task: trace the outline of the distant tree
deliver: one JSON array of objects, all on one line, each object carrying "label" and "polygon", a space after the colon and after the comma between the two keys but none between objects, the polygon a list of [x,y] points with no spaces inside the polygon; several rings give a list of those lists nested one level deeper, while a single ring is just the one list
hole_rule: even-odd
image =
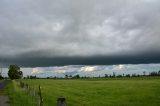
[{"label": "distant tree", "polygon": [[69,78],[72,78],[72,75],[69,75]]},{"label": "distant tree", "polygon": [[76,79],[80,78],[79,74],[76,75],[71,78],[78,78]]},{"label": "distant tree", "polygon": [[113,76],[111,76],[115,78],[116,76],[116,72],[113,72]]},{"label": "distant tree", "polygon": [[65,78],[68,78],[68,75],[66,73]]},{"label": "distant tree", "polygon": [[105,78],[108,78],[109,77],[108,74],[105,74]]},{"label": "distant tree", "polygon": [[18,79],[22,78],[23,74],[23,73],[24,72],[20,71],[20,67],[16,65],[10,65],[9,68],[8,74],[9,78],[13,80],[14,79]]},{"label": "distant tree", "polygon": [[27,75],[27,79],[31,78],[29,77],[31,76]]},{"label": "distant tree", "polygon": [[88,77],[85,76],[80,77],[86,79]]},{"label": "distant tree", "polygon": [[152,72],[148,75],[153,76],[158,76],[158,73],[153,71],[154,72]]},{"label": "distant tree", "polygon": [[80,75],[78,74],[77,73],[76,78],[80,78]]},{"label": "distant tree", "polygon": [[37,78],[35,74],[35,76],[30,75],[32,76],[29,76],[29,79],[36,79]]},{"label": "distant tree", "polygon": [[132,77],[137,77],[137,75],[136,74],[132,74]]},{"label": "distant tree", "polygon": [[124,77],[121,75],[117,75],[117,79],[118,78]]},{"label": "distant tree", "polygon": [[143,76],[147,75],[146,74],[145,70],[143,73]]},{"label": "distant tree", "polygon": [[160,75],[160,69],[158,72],[158,75]]},{"label": "distant tree", "polygon": [[130,74],[127,74],[126,77],[130,77]]},{"label": "distant tree", "polygon": [[58,77],[54,76],[53,79],[56,79]]},{"label": "distant tree", "polygon": [[137,77],[138,77],[142,76],[138,74]]}]

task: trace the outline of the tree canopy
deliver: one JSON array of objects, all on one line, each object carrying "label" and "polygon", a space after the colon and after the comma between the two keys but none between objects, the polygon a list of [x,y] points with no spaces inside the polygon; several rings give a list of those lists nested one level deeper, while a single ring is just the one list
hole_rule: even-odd
[{"label": "tree canopy", "polygon": [[18,79],[22,78],[23,74],[23,73],[24,72],[20,71],[20,67],[17,65],[10,65],[9,68],[8,74],[9,78],[13,80],[14,79]]}]

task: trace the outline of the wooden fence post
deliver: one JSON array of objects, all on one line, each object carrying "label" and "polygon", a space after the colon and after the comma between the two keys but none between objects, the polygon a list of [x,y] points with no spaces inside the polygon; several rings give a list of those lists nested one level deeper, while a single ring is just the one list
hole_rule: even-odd
[{"label": "wooden fence post", "polygon": [[34,106],[34,102],[35,92],[34,88],[31,89],[32,101],[32,106]]},{"label": "wooden fence post", "polygon": [[66,106],[66,99],[64,98],[58,98],[57,101],[57,106]]},{"label": "wooden fence post", "polygon": [[39,84],[39,93],[38,91],[39,97],[39,106],[43,106],[43,100],[41,92],[41,86]]}]

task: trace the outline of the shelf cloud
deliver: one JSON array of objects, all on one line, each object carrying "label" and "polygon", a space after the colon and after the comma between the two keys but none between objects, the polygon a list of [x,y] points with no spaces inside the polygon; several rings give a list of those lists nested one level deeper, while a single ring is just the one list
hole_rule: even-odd
[{"label": "shelf cloud", "polygon": [[[129,64],[152,63],[160,63],[160,10],[160,0],[119,0],[121,1],[113,0],[67,0],[44,0],[46,1],[39,0],[35,1],[31,0],[1,0],[0,3],[0,63],[4,66],[11,64],[16,64],[20,65],[24,67],[36,67],[53,66],[76,65],[98,65],[121,64]],[[92,70],[91,66],[88,70],[88,72]]]}]

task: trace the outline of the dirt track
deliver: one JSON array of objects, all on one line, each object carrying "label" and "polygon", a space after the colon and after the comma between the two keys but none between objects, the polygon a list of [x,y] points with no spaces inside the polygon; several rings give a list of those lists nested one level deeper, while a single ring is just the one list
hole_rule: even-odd
[{"label": "dirt track", "polygon": [[5,88],[9,82],[10,81],[5,80],[1,82],[0,83],[0,106],[9,106],[8,101],[9,101],[8,96],[6,96]]}]

